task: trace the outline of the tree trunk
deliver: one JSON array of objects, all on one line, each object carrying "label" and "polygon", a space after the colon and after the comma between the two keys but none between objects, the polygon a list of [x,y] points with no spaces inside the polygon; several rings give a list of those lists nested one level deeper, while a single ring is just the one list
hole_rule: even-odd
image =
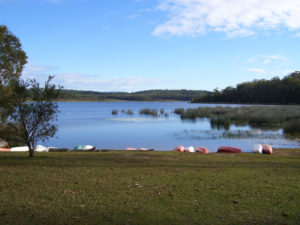
[{"label": "tree trunk", "polygon": [[27,145],[29,149],[29,157],[33,157],[34,155],[34,148],[29,144]]},{"label": "tree trunk", "polygon": [[29,150],[29,156],[32,157],[34,156],[34,150],[30,149]]}]

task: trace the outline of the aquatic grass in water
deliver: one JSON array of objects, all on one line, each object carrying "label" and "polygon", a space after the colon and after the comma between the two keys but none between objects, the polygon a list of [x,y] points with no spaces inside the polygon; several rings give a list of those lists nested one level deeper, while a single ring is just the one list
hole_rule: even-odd
[{"label": "aquatic grass in water", "polygon": [[158,116],[158,111],[155,109],[143,108],[145,109],[141,109],[139,112],[142,116],[143,114],[146,115]]},{"label": "aquatic grass in water", "polygon": [[284,127],[284,131],[285,133],[294,134],[300,134],[300,119],[295,119],[297,120],[291,120],[286,123]]},{"label": "aquatic grass in water", "polygon": [[133,115],[134,114],[132,110],[130,109],[128,110],[127,110],[126,114],[131,115]]},{"label": "aquatic grass in water", "polygon": [[[229,128],[231,124],[243,124],[247,123],[253,127],[277,127],[275,128],[292,127],[292,122],[288,125],[284,125],[289,121],[293,121],[300,118],[300,106],[258,106],[236,107],[235,108],[229,107],[218,107],[213,108],[207,107],[192,108],[185,110],[181,108],[177,108],[174,112],[180,115],[182,119],[209,118],[212,126],[212,128],[219,127]],[[296,128],[291,129],[287,128],[284,130],[286,133],[293,132]]]}]

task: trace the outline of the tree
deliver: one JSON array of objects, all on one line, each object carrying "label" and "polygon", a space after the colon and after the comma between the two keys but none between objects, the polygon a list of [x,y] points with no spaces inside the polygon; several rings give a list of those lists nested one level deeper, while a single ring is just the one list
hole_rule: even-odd
[{"label": "tree", "polygon": [[27,61],[27,57],[25,52],[21,49],[21,44],[18,38],[10,32],[6,26],[0,26],[0,113],[1,117],[0,124],[4,122],[8,115],[11,113],[14,106],[13,92],[12,87],[14,83],[18,82],[20,76],[21,76],[23,68]]},{"label": "tree", "polygon": [[18,133],[26,143],[29,149],[29,155],[30,157],[34,156],[34,148],[38,141],[44,141],[49,138],[54,136],[57,130],[57,126],[53,123],[57,118],[58,106],[56,102],[54,102],[59,96],[61,88],[60,85],[57,89],[56,85],[50,83],[54,76],[49,76],[48,80],[45,82],[45,86],[41,88],[39,83],[35,79],[25,81],[21,80],[16,84],[14,89],[16,104],[16,106],[12,115],[11,118],[15,126]]}]

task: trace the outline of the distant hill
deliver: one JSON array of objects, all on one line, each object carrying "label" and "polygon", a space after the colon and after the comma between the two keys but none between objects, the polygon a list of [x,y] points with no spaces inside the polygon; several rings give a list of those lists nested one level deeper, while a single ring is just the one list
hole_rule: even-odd
[{"label": "distant hill", "polygon": [[129,93],[127,92],[103,92],[89,91],[67,90],[62,90],[60,101],[65,101],[190,101],[195,98],[203,96],[209,93],[208,91],[196,90],[149,90]]},{"label": "distant hill", "polygon": [[270,80],[260,79],[262,80],[255,80],[251,82],[246,82],[238,84],[236,87],[228,87],[220,91],[216,89],[212,92],[205,95],[194,98],[192,102],[197,103],[239,103],[262,104],[300,104],[300,71],[296,71],[280,79],[279,77],[275,77]]}]

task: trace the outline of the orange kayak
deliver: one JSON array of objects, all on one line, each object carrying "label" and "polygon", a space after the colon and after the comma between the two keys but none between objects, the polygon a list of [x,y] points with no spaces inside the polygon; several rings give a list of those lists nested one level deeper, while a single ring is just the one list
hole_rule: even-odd
[{"label": "orange kayak", "polygon": [[12,150],[9,148],[0,148],[0,152],[10,152]]},{"label": "orange kayak", "polygon": [[176,147],[175,147],[173,151],[184,152],[185,148],[184,150],[184,146],[178,146]]},{"label": "orange kayak", "polygon": [[125,150],[130,151],[134,151],[138,149],[134,148],[126,148]]},{"label": "orange kayak", "polygon": [[196,151],[197,153],[208,154],[209,152],[209,150],[207,148],[203,147],[196,147]]}]

